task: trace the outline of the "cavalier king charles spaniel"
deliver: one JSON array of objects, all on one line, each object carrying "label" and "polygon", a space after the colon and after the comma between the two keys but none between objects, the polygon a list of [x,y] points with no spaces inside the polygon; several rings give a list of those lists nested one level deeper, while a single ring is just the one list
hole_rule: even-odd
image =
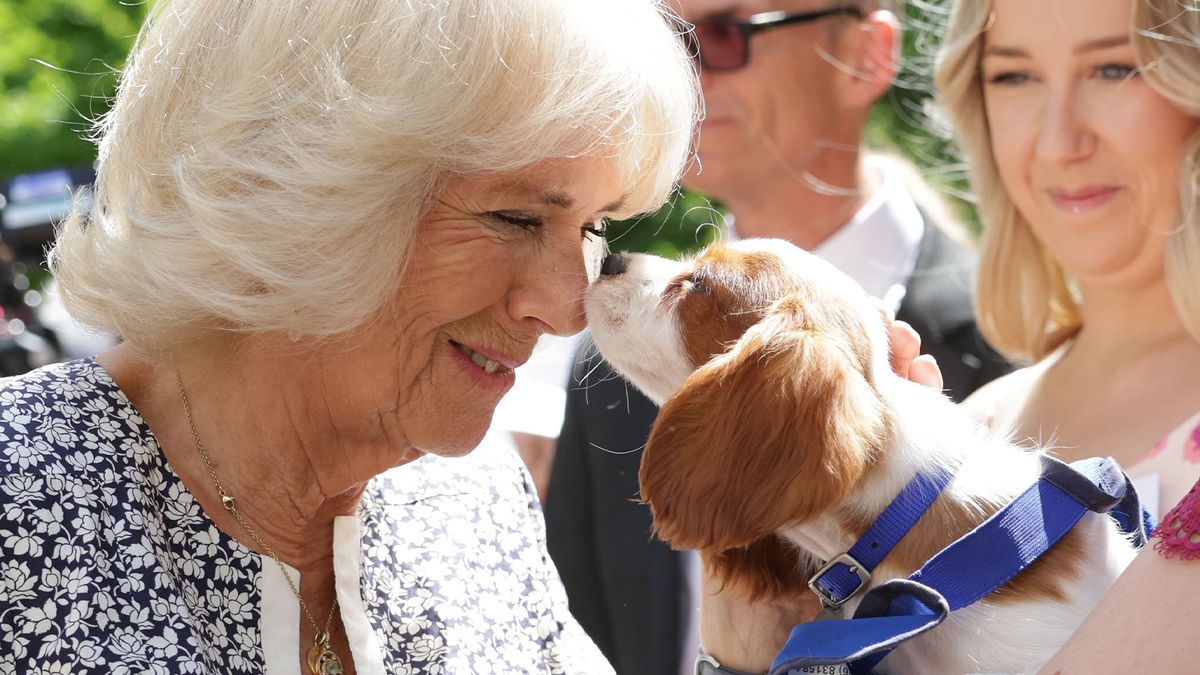
[{"label": "cavalier king charles spaniel", "polygon": [[[941,393],[898,377],[890,368],[887,328],[878,305],[852,280],[821,259],[781,240],[745,240],[712,246],[695,258],[679,262],[647,255],[610,255],[599,280],[588,290],[584,304],[595,344],[611,364],[662,407],[640,463],[641,499],[651,507],[656,532],[676,549],[697,549],[709,573],[758,597],[778,598],[809,592],[808,576],[825,562],[847,551],[917,473],[952,468],[955,475],[941,495],[876,568],[869,585],[909,576],[939,551],[975,527],[1040,478],[1040,452],[992,436]],[[900,673],[1022,672],[1036,668],[1060,648],[1134,556],[1134,550],[1109,516],[1089,512],[1059,543],[1017,576],[981,601],[953,612],[943,624],[901,646],[881,666],[882,671]],[[840,609],[850,617],[861,595]]]}]

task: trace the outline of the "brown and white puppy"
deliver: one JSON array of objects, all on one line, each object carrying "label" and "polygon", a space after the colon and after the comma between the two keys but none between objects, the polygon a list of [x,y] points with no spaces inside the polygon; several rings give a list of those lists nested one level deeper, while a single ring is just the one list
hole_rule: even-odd
[{"label": "brown and white puppy", "polygon": [[[870,584],[908,576],[941,549],[967,532],[1039,479],[1039,453],[990,436],[944,395],[896,376],[890,369],[886,327],[877,306],[856,283],[825,262],[781,240],[748,240],[711,247],[693,259],[678,262],[641,254],[610,257],[599,280],[587,292],[585,304],[594,340],[606,359],[662,407],[645,450],[640,471],[641,497],[651,507],[657,532],[675,548],[698,550],[706,567],[725,583],[741,585],[760,598],[808,593],[807,579],[820,563],[847,551],[917,472],[957,466],[955,477],[932,507],[877,568]],[[942,625],[896,650],[880,668],[895,673],[1024,672],[1038,667],[1063,644],[1135,554],[1110,517],[1089,513],[1058,545],[1021,574],[982,601],[953,613]],[[844,614],[852,614],[858,599],[844,605]]]}]

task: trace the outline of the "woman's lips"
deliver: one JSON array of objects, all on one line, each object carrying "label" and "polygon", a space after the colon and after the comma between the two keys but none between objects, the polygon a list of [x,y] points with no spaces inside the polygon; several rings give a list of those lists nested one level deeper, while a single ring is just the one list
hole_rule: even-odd
[{"label": "woman's lips", "polygon": [[1048,194],[1057,207],[1072,214],[1083,214],[1099,209],[1110,201],[1120,192],[1121,188],[1113,186],[1089,186],[1084,188],[1072,189],[1048,189]]},{"label": "woman's lips", "polygon": [[493,353],[484,354],[482,349],[469,347],[451,340],[448,345],[452,357],[476,383],[490,389],[502,392],[507,391],[515,382],[515,368],[521,364],[519,360]]}]

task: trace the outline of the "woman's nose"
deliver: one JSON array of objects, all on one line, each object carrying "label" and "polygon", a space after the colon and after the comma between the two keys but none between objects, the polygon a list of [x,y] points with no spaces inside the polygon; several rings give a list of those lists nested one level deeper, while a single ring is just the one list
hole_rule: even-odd
[{"label": "woman's nose", "polygon": [[583,294],[589,282],[582,248],[576,242],[574,247],[553,251],[548,247],[546,254],[541,260],[526,265],[510,297],[510,311],[515,319],[525,324],[532,324],[541,333],[549,333],[562,336],[571,335],[583,329],[586,324],[583,307]]},{"label": "woman's nose", "polygon": [[1069,92],[1052,93],[1045,103],[1039,123],[1036,147],[1036,151],[1041,158],[1057,162],[1067,162],[1088,156],[1094,144],[1094,139],[1081,109],[1081,102]]}]

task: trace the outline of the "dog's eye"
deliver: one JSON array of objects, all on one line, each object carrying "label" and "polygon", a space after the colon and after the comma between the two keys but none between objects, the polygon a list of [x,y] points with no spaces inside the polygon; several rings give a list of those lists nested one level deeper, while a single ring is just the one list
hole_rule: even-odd
[{"label": "dog's eye", "polygon": [[687,291],[704,294],[710,294],[710,289],[705,279],[697,274],[693,274],[686,279],[684,286]]},{"label": "dog's eye", "polygon": [[669,281],[662,294],[663,299],[676,302],[690,295],[710,295],[710,290],[706,280],[697,273],[682,274]]}]

